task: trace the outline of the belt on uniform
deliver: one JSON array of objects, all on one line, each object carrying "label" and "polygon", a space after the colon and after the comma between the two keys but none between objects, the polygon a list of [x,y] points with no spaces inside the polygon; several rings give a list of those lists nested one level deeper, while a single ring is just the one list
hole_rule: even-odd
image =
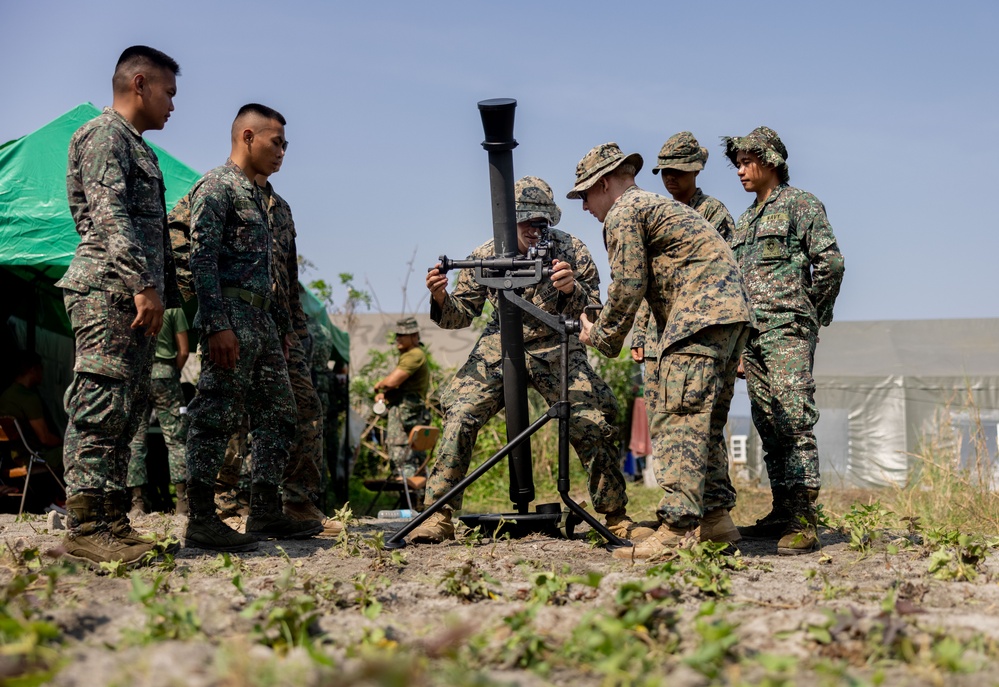
[{"label": "belt on uniform", "polygon": [[237,298],[268,313],[272,303],[271,299],[262,297],[254,293],[247,290],[234,287],[223,287],[221,292],[224,297]]}]

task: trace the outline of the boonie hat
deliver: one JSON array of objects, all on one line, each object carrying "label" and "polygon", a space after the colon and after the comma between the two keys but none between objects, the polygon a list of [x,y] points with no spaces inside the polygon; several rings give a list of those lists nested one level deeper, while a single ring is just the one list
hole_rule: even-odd
[{"label": "boonie hat", "polygon": [[637,175],[643,165],[643,160],[640,154],[635,153],[625,156],[616,142],[610,142],[598,146],[590,150],[577,165],[575,184],[573,188],[567,195],[567,199],[577,199],[581,197],[578,193],[588,190],[603,176],[625,163],[633,164]]},{"label": "boonie hat", "polygon": [[765,164],[778,168],[787,166],[788,151],[776,132],[765,126],[758,126],[749,135],[742,137],[722,137],[726,150],[726,155],[734,166],[738,152],[752,152],[758,155]]},{"label": "boonie hat", "polygon": [[551,227],[557,225],[561,217],[561,211],[554,201],[552,189],[545,181],[537,177],[527,176],[515,182],[516,222],[520,223],[540,218],[546,219]]},{"label": "boonie hat", "polygon": [[397,335],[419,334],[419,327],[417,321],[414,317],[409,317],[397,321],[394,332]]},{"label": "boonie hat", "polygon": [[704,167],[709,155],[707,148],[700,147],[699,143],[691,132],[685,131],[671,136],[662,147],[659,153],[656,167],[652,169],[653,174],[658,174],[660,169],[670,169],[685,172],[692,172],[701,171]]}]

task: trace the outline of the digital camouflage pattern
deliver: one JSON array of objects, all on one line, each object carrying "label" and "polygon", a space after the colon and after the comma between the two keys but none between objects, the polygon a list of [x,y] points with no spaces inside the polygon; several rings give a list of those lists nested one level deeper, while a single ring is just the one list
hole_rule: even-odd
[{"label": "digital camouflage pattern", "polygon": [[775,131],[765,126],[760,126],[744,137],[721,137],[726,150],[726,155],[733,165],[737,165],[737,156],[740,151],[751,152],[757,155],[764,164],[776,168],[782,184],[790,181],[787,163],[788,151]]},{"label": "digital camouflage pattern", "polygon": [[[431,317],[445,330],[467,327],[480,314],[487,299],[494,305],[493,314],[466,361],[440,396],[445,413],[445,424],[434,467],[427,483],[426,502],[431,503],[466,476],[478,431],[503,406],[502,356],[496,291],[475,283],[471,270],[461,270],[452,293],[448,294],[443,309],[431,300]],[[627,505],[624,478],[619,465],[616,420],[618,404],[609,386],[594,372],[576,335],[569,338],[569,365],[570,441],[588,474],[590,498],[598,513],[615,513]],[[579,317],[586,305],[599,304],[599,275],[587,247],[578,239],[558,229],[548,229],[552,257],[574,266],[575,288],[571,296],[560,293],[548,279],[523,291],[524,298],[548,313]],[[531,383],[550,404],[559,400],[560,334],[525,314],[524,333],[527,372]],[[481,259],[495,256],[493,240],[477,248],[468,259]],[[453,509],[461,508],[461,494],[450,501]]]},{"label": "digital camouflage pattern", "polygon": [[567,195],[567,199],[580,199],[580,192],[586,191],[591,187],[602,177],[624,164],[630,164],[634,166],[636,176],[642,168],[643,160],[640,154],[635,153],[625,156],[616,142],[609,142],[595,147],[588,152],[577,165],[574,186]]},{"label": "digital camouflage pattern", "polygon": [[190,270],[190,252],[191,248],[190,229],[190,193],[180,199],[168,215],[167,223],[174,261],[178,286],[182,299],[186,302],[195,298],[194,287]]},{"label": "digital camouflage pattern", "polygon": [[749,336],[749,329],[743,322],[708,327],[677,343],[651,364],[652,374],[646,381],[646,398],[652,442],[651,464],[658,484],[665,492],[656,511],[661,521],[681,529],[693,529],[704,514],[718,508],[730,510],[735,506],[736,492],[729,478],[729,459],[724,433],[733,394],[739,358]]},{"label": "digital camouflage pattern", "polygon": [[186,404],[180,380],[180,373],[174,363],[153,361],[149,395],[149,406],[140,416],[139,427],[134,435],[130,448],[131,456],[128,467],[127,487],[131,488],[148,484],[147,459],[148,453],[146,437],[150,421],[150,410],[156,413],[167,450],[170,480],[174,484],[187,481],[187,475],[185,451],[188,425],[188,415],[180,411]]},{"label": "digital camouflage pattern", "polygon": [[606,356],[617,356],[642,300],[647,300],[660,331],[658,367],[646,386],[654,469],[664,493],[658,512],[663,523],[686,530],[696,525],[706,508],[734,505],[734,492],[728,479],[728,460],[722,432],[733,392],[738,357],[745,340],[744,330],[753,320],[745,287],[730,250],[711,224],[690,207],[632,185],[613,205],[604,220],[604,236],[612,268],[607,302],[589,333],[593,345]]},{"label": "digital camouflage pattern", "polygon": [[167,308],[180,305],[165,223],[164,187],[156,156],[135,128],[110,107],[99,116],[80,127],[70,141],[67,169],[67,200],[81,240],[65,275],[56,285],[64,289],[64,300],[75,336],[75,377],[66,394],[68,421],[64,445],[65,481],[70,498],[82,490],[124,490],[130,453],[128,443],[135,432],[146,402],[154,344],[143,328],[130,329],[137,314],[133,297],[146,288],[154,287]]},{"label": "digital camouflage pattern", "polygon": [[657,164],[652,170],[653,174],[658,174],[661,169],[672,169],[684,172],[697,171],[702,171],[709,156],[708,150],[700,146],[698,141],[691,132],[685,131],[672,135],[662,147],[658,155]]},{"label": "digital camouflage pattern", "polygon": [[[191,271],[200,307],[194,324],[204,331],[199,346],[202,368],[197,394],[189,407],[190,424],[187,445],[187,459],[190,481],[213,486],[224,458],[227,444],[246,413],[249,417],[253,440],[253,482],[278,486],[288,461],[288,453],[294,437],[296,410],[282,347],[272,315],[239,299],[221,296],[221,289],[227,286],[241,288],[269,298],[272,282],[271,268],[272,240],[267,216],[259,190],[230,159],[225,164],[206,173],[191,191]],[[211,333],[231,329],[239,341],[239,356],[235,369],[224,369],[212,362],[208,353]]]},{"label": "digital camouflage pattern", "polygon": [[274,278],[273,291],[275,301],[273,310],[279,333],[295,331],[301,337],[307,336],[307,318],[302,307],[299,290],[298,255],[296,241],[297,234],[290,206],[281,196],[276,193],[268,181],[262,192],[273,238],[273,252],[272,273]]},{"label": "digital camouflage pattern", "polygon": [[553,193],[549,185],[542,178],[527,176],[516,181],[514,190],[517,224],[535,219],[546,219],[551,227],[556,226],[561,218],[561,210],[553,201]]},{"label": "digital camouflage pattern", "polygon": [[411,451],[408,442],[409,433],[415,425],[430,425],[430,413],[425,404],[424,397],[414,393],[406,393],[388,407],[386,442],[394,474],[404,472],[409,476],[416,474],[426,458],[426,453]]},{"label": "digital camouflage pattern", "polygon": [[755,203],[743,213],[731,240],[733,252],[744,274],[760,331],[750,339],[744,362],[753,418],[763,444],[770,483],[779,487],[802,484],[809,488],[819,488],[819,460],[813,428],[819,416],[814,400],[813,362],[819,327],[832,323],[834,305],[846,268],[822,203],[813,195],[782,183],[764,201]]}]

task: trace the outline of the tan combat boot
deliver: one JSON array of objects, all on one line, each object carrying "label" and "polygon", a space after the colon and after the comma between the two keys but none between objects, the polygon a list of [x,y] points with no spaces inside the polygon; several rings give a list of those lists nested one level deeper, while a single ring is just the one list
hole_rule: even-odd
[{"label": "tan combat boot", "polygon": [[176,500],[175,515],[185,516],[185,517],[189,515],[189,504],[186,489],[186,482],[182,481],[174,483],[176,496]]},{"label": "tan combat boot", "polygon": [[791,486],[789,501],[793,518],[787,525],[778,542],[777,551],[779,555],[799,555],[817,551],[821,546],[816,527],[817,523],[817,512],[814,504],[817,499],[818,489],[809,489],[802,485]]},{"label": "tan combat boot", "polygon": [[344,524],[327,516],[310,500],[285,502],[283,506],[283,513],[290,518],[301,521],[316,520],[322,522],[323,530],[316,536],[329,537],[338,537],[345,528]]},{"label": "tan combat boot", "polygon": [[647,559],[674,550],[682,548],[689,548],[698,542],[698,528],[688,529],[675,528],[663,523],[658,529],[645,539],[631,547],[623,547],[615,549],[612,554],[614,558],[625,560],[632,560]]},{"label": "tan combat boot", "polygon": [[727,508],[716,508],[704,514],[699,524],[701,542],[737,543],[743,538],[735,525]]},{"label": "tan combat boot", "polygon": [[68,515],[68,531],[64,544],[66,549],[64,556],[69,559],[83,564],[94,569],[100,569],[101,563],[122,562],[128,569],[148,564],[156,555],[150,555],[154,548],[152,542],[141,542],[133,543],[117,537],[113,534],[104,514],[105,495],[96,491],[89,491],[70,496],[66,503]]},{"label": "tan combat boot", "polygon": [[623,510],[605,515],[605,524],[612,534],[621,539],[625,539],[633,541],[640,541],[652,535],[656,530],[655,526],[651,527],[644,523],[637,523]]},{"label": "tan combat boot", "polygon": [[415,543],[437,543],[455,539],[455,529],[452,523],[452,511],[446,508],[432,514],[420,525],[410,533],[411,540]]}]

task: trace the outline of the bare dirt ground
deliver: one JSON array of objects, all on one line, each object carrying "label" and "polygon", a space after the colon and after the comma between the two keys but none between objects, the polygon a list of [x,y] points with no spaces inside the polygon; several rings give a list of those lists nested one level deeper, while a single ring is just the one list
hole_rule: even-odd
[{"label": "bare dirt ground", "polygon": [[[0,622],[0,684],[105,685],[412,685],[795,684],[999,685],[999,563],[993,543],[947,545],[917,532],[883,532],[853,517],[852,528],[824,529],[822,551],[797,557],[777,556],[774,542],[744,543],[737,557],[702,549],[681,557],[650,563],[621,562],[585,539],[567,540],[538,534],[512,540],[465,537],[454,543],[385,551],[380,542],[401,525],[398,521],[355,520],[346,538],[262,543],[258,552],[225,557],[198,549],[181,549],[174,557],[137,571],[100,574],[56,561],[61,538],[39,516],[20,522],[5,514],[0,517],[0,584],[5,593]],[[137,526],[164,534],[182,534],[183,518],[156,514],[140,518]]]}]

